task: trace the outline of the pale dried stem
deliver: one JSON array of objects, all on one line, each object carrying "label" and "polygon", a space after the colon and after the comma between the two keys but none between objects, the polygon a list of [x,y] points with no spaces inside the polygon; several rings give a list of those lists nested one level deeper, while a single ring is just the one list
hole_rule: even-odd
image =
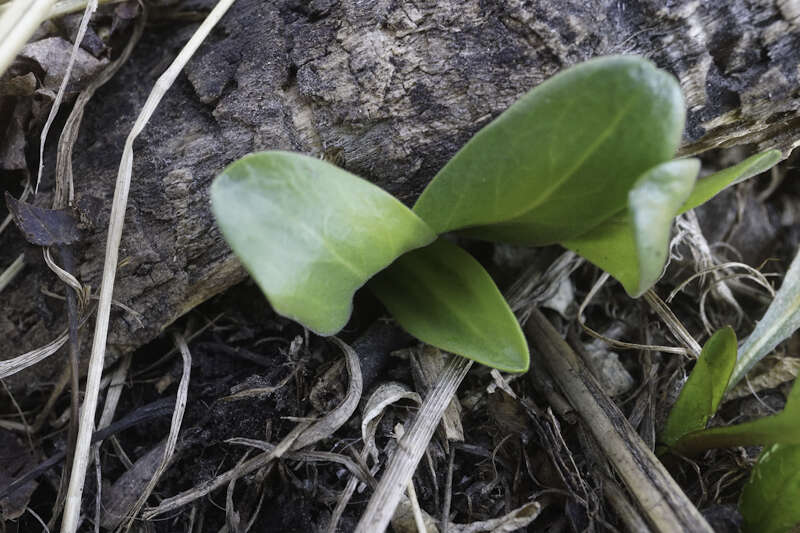
[{"label": "pale dried stem", "polygon": [[[37,178],[34,192],[38,192],[44,168],[44,153],[46,145],[46,141],[49,130],[57,114],[67,86],[69,82],[76,58],[87,29],[89,21],[97,8],[97,0],[90,0],[87,4],[76,35],[66,69],[55,98],[41,133],[40,138],[39,163]],[[54,204],[61,204],[61,195],[57,193],[54,199]],[[64,207],[60,205],[54,205],[54,207]]]},{"label": "pale dried stem", "polygon": [[[204,496],[238,478],[267,466],[273,461],[289,453],[310,445],[329,436],[341,426],[353,414],[360,398],[362,389],[362,377],[357,354],[348,345],[333,337],[334,342],[341,348],[345,355],[347,368],[350,375],[348,390],[342,403],[320,420],[311,419],[302,421],[278,444],[269,450],[194,488],[162,501],[157,508],[147,508],[143,514],[145,521],[188,504]],[[324,460],[330,460],[329,456]]]},{"label": "pale dried stem", "polygon": [[595,379],[541,312],[535,309],[525,327],[525,331],[532,346],[540,355],[554,379],[583,420],[607,458],[623,481],[653,529],[658,532],[691,531],[712,533],[710,526],[636,432],[616,405],[609,399]]},{"label": "pale dried stem", "polygon": [[192,357],[187,344],[182,335],[176,334],[173,339],[181,352],[183,363],[182,374],[178,389],[169,433],[166,443],[162,460],[129,513],[127,518],[117,530],[127,532],[132,526],[134,519],[146,502],[162,475],[166,470],[175,450],[187,402],[191,370]]},{"label": "pale dried stem", "polygon": [[416,528],[418,533],[427,533],[427,530],[417,497],[413,482],[413,479],[408,481],[407,492],[414,518]]},{"label": "pale dried stem", "polygon": [[62,525],[61,533],[74,533],[78,526],[81,500],[89,457],[100,383],[104,363],[105,347],[108,331],[111,304],[119,255],[119,250],[131,178],[133,161],[133,143],[147,123],[166,92],[171,86],[188,61],[235,0],[220,0],[190,39],[167,70],[159,77],[142,110],[126,140],[119,169],[111,211],[105,257],[95,329],[80,421],[78,437]]},{"label": "pale dried stem", "polygon": [[24,257],[24,253],[18,256],[0,275],[0,293],[4,290],[22,270],[25,264]]},{"label": "pale dried stem", "polygon": [[695,359],[699,357],[702,350],[700,345],[686,329],[678,318],[659,296],[651,288],[643,294],[645,300],[653,311],[657,314],[676,338],[680,342],[684,345],[690,355]]},{"label": "pale dried stem", "polygon": [[452,355],[448,361],[434,387],[426,397],[410,429],[398,442],[397,448],[389,463],[387,468],[369,502],[367,508],[362,516],[356,529],[356,533],[369,533],[385,530],[388,525],[401,498],[419,463],[442,416],[472,364],[471,360]]},{"label": "pale dried stem", "polygon": [[656,351],[681,355],[687,355],[687,349],[677,347],[653,345],[647,345],[625,342],[610,338],[605,336],[586,325],[585,318],[583,314],[585,309],[603,285],[610,277],[608,273],[603,273],[596,283],[591,289],[581,304],[578,311],[578,321],[584,331],[591,336],[619,349],[635,349],[652,351]]}]

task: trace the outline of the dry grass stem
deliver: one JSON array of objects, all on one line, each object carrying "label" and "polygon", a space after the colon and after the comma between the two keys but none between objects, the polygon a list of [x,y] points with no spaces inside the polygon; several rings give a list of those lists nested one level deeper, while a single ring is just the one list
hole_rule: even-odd
[{"label": "dry grass stem", "polygon": [[0,275],[0,293],[8,286],[24,267],[25,263],[24,258],[24,253],[18,256]]},{"label": "dry grass stem", "polygon": [[520,323],[524,323],[528,317],[529,309],[537,306],[555,296],[562,281],[566,279],[586,261],[572,251],[566,251],[560,256],[542,273],[539,265],[535,264],[526,269],[506,293],[507,300],[511,309],[519,319]]},{"label": "dry grass stem", "polygon": [[132,360],[133,353],[128,353],[122,359],[113,373],[109,382],[104,405],[103,411],[97,426],[98,430],[109,426],[113,421]]},{"label": "dry grass stem", "polygon": [[263,453],[239,465],[215,478],[203,483],[198,486],[170,498],[164,499],[156,508],[146,508],[142,515],[145,520],[151,520],[156,517],[175,510],[203,497],[224,486],[232,480],[244,476],[268,465],[273,461],[283,456],[290,448],[300,434],[309,426],[311,422],[301,422],[270,452]]},{"label": "dry grass stem", "polygon": [[197,499],[202,497],[236,479],[269,465],[273,461],[289,453],[311,445],[324,438],[328,437],[350,418],[356,408],[361,395],[362,385],[362,377],[357,355],[348,345],[333,337],[333,341],[343,350],[346,360],[346,365],[350,375],[348,390],[342,403],[320,420],[315,419],[299,421],[296,427],[279,443],[270,450],[251,459],[215,478],[204,483],[199,486],[162,501],[158,507],[146,509],[142,516],[148,520],[188,504]]},{"label": "dry grass stem", "polygon": [[[387,382],[378,386],[369,397],[364,407],[361,424],[361,430],[364,446],[358,457],[360,462],[365,463],[371,457],[374,464],[369,473],[371,478],[380,468],[378,450],[374,440],[377,426],[387,407],[401,400],[409,400],[414,402],[418,405],[423,402],[417,393],[410,390],[402,384],[394,382]],[[340,495],[325,533],[334,533],[337,525],[358,485],[359,481],[358,477],[353,475]]]},{"label": "dry grass stem", "polygon": [[[326,529],[326,533],[335,533],[337,525],[343,514],[346,507],[359,484],[359,479],[353,474],[349,479],[345,488],[340,495],[336,506],[331,514],[331,518],[327,528]],[[362,461],[366,460],[368,455],[365,448],[361,453],[360,457]],[[371,474],[378,470],[376,466]]]},{"label": "dry grass stem", "polygon": [[690,333],[686,329],[677,317],[663,300],[656,294],[654,290],[650,289],[644,295],[644,300],[648,303],[650,307],[662,320],[678,341],[682,343],[692,357],[696,359],[700,356],[702,348]]},{"label": "dry grass stem", "polygon": [[43,346],[5,361],[0,361],[0,379],[3,379],[40,362],[58,351],[67,341],[69,337],[68,331],[65,329],[60,333],[58,337],[49,343]]},{"label": "dry grass stem", "polygon": [[157,80],[127,138],[120,164],[111,211],[102,280],[95,328],[79,428],[76,450],[61,529],[62,533],[75,533],[78,526],[83,488],[88,464],[100,383],[104,362],[105,348],[108,331],[111,304],[119,255],[119,250],[133,166],[133,143],[147,123],[166,92],[213,28],[235,0],[220,0],[183,48],[170,66]]},{"label": "dry grass stem", "polygon": [[448,531],[452,533],[479,533],[483,532],[502,533],[510,533],[516,531],[522,530],[538,517],[542,509],[542,505],[537,502],[529,502],[501,517],[482,521],[478,521],[468,524],[458,524],[450,523]]},{"label": "dry grass stem", "polygon": [[583,365],[578,357],[541,313],[534,309],[524,329],[533,347],[541,356],[552,376],[583,420],[608,460],[614,467],[654,530],[660,532],[686,531],[711,532],[709,525],[636,432],[616,405],[607,396],[592,375]]},{"label": "dry grass stem", "polygon": [[591,289],[581,304],[578,311],[578,321],[584,331],[591,336],[619,349],[634,349],[652,351],[656,351],[681,355],[687,355],[688,352],[686,348],[673,347],[669,346],[648,345],[624,342],[605,336],[586,325],[584,314],[585,309],[603,285],[610,277],[608,273],[603,273],[596,283]]},{"label": "dry grass stem", "polygon": [[[676,218],[676,226],[683,237],[683,241],[689,249],[693,257],[696,270],[705,270],[715,265],[717,261],[705,236],[702,232],[697,216],[693,209]],[[719,283],[719,271],[710,270],[711,278],[716,282],[711,284],[715,298],[729,304],[737,312],[737,319],[744,316],[744,312],[726,283]],[[701,314],[708,333],[712,334],[712,329],[706,319],[701,304]]]},{"label": "dry grass stem", "polygon": [[48,132],[57,114],[67,86],[69,82],[76,57],[88,27],[89,20],[97,8],[97,0],[90,0],[87,4],[76,35],[73,46],[65,72],[40,136],[39,164],[35,190],[38,194],[38,190],[41,180],[44,167],[44,153]]},{"label": "dry grass stem", "polygon": [[420,506],[417,497],[413,482],[413,479],[408,481],[407,492],[413,514],[416,527],[418,533],[427,533],[427,530]]},{"label": "dry grass stem", "polygon": [[90,289],[84,286],[70,273],[59,266],[53,259],[49,248],[44,248],[43,251],[44,260],[47,265],[56,275],[64,283],[75,292],[82,313],[88,305],[90,297]]},{"label": "dry grass stem", "polygon": [[397,449],[391,459],[357,526],[356,533],[368,533],[376,531],[384,531],[388,525],[401,498],[419,463],[442,416],[472,364],[470,360],[457,356],[451,356],[434,387],[426,397],[410,429],[398,442]]},{"label": "dry grass stem", "polygon": [[[302,450],[294,452],[288,452],[283,455],[284,458],[300,461],[313,462],[325,462],[341,464],[344,467],[361,482],[374,488],[378,485],[371,473],[362,465],[348,457],[337,453],[318,451],[313,450],[309,451]],[[224,441],[229,444],[248,446],[266,452],[272,452],[277,446],[262,440],[236,437]]]},{"label": "dry grass stem", "polygon": [[183,336],[176,334],[173,339],[181,352],[183,363],[182,374],[178,389],[169,433],[161,462],[126,518],[121,525],[117,528],[117,532],[126,532],[131,528],[134,519],[146,502],[162,475],[166,470],[174,452],[177,442],[187,402],[192,360],[191,354]]},{"label": "dry grass stem", "polygon": [[80,92],[64,125],[59,139],[56,162],[56,178],[53,209],[63,208],[73,203],[74,192],[72,162],[72,151],[78,136],[86,105],[94,95],[97,90],[108,82],[128,59],[133,49],[140,39],[144,29],[147,18],[147,12],[144,8],[141,14],[136,20],[131,36],[117,59],[108,65]]},{"label": "dry grass stem", "polygon": [[343,352],[345,356],[346,366],[350,377],[348,389],[342,402],[324,417],[307,428],[292,445],[292,450],[299,450],[330,436],[350,418],[357,407],[363,391],[363,379],[357,354],[350,346],[335,337],[331,337],[331,341],[335,343]]},{"label": "dry grass stem", "polygon": [[697,278],[713,272],[726,271],[733,268],[742,268],[747,273],[734,276],[726,276],[725,279],[750,279],[765,289],[770,296],[774,297],[775,293],[766,276],[757,269],[749,265],[739,262],[727,262],[703,269],[690,276],[671,291],[665,303],[670,303],[687,285]]}]

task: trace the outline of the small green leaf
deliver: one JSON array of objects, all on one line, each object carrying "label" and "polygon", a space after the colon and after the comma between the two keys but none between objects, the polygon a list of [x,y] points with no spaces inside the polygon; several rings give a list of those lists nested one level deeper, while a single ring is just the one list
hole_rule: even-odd
[{"label": "small green leaf", "polygon": [[647,171],[636,181],[628,196],[628,207],[582,235],[560,243],[584,257],[616,278],[632,297],[638,297],[651,287],[660,277],[666,260],[672,220],[692,189],[699,169],[699,161],[695,159],[682,159],[660,164]]},{"label": "small green leaf", "polygon": [[501,370],[511,372],[526,372],[530,363],[527,343],[515,317],[489,275],[473,257],[457,246],[440,238],[431,245],[405,254],[388,268],[373,278],[368,285],[383,303],[400,325],[417,338],[429,344]]},{"label": "small green leaf", "polygon": [[783,445],[775,444],[763,450],[740,497],[739,508],[744,519],[743,533],[786,533],[800,523],[800,451],[800,445]]},{"label": "small green leaf", "polygon": [[691,456],[707,449],[743,446],[780,444],[795,444],[800,445],[800,401],[800,380],[796,380],[788,397],[783,410],[777,414],[748,422],[725,427],[715,427],[689,433],[681,437],[673,447],[680,454]]},{"label": "small green leaf", "polygon": [[771,352],[779,343],[788,338],[800,328],[800,250],[799,248],[780,287],[763,317],[756,325],[755,329],[745,340],[740,348],[738,360],[729,385],[729,389],[736,385],[755,364]]},{"label": "small green leaf", "polygon": [[469,234],[488,239],[539,245],[551,244],[580,235],[626,207],[629,189],[640,175],[652,167],[670,159],[678,146],[685,116],[683,100],[676,79],[642,58],[614,56],[589,61],[566,70],[536,87],[473,137],[445,166],[423,192],[413,210],[438,233],[479,225]]},{"label": "small green leaf", "polygon": [[346,324],[351,312],[353,293],[370,278],[405,252],[432,242],[436,238],[428,226],[401,203],[381,189],[358,177],[318,159],[291,153],[274,151],[251,154],[230,165],[215,179],[211,189],[212,209],[223,235],[269,300],[276,312],[295,320],[321,335],[333,335]]},{"label": "small green leaf", "polygon": [[683,435],[705,428],[709,419],[715,414],[724,394],[736,360],[737,348],[737,339],[732,328],[726,327],[716,332],[705,344],[697,361],[676,402],[670,412],[660,440],[667,446],[673,446]]},{"label": "small green leaf", "polygon": [[697,183],[689,198],[680,209],[678,213],[683,213],[704,203],[729,186],[739,183],[768,170],[781,160],[781,152],[777,150],[769,150],[752,156],[733,166],[701,179]]}]

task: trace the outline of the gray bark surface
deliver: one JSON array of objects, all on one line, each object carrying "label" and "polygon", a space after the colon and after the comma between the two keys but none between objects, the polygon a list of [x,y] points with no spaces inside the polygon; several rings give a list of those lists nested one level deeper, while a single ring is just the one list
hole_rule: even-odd
[{"label": "gray bark surface", "polygon": [[[781,148],[786,154],[800,139],[800,3],[795,0],[668,1],[656,0],[519,0],[495,1],[313,0],[309,2],[238,0],[171,90],[136,143],[134,174],[126,220],[115,299],[141,313],[141,323],[122,310],[114,311],[109,340],[110,358],[143,345],[183,313],[246,277],[213,224],[208,205],[208,184],[223,167],[248,152],[266,149],[289,149],[327,157],[411,203],[438,169],[474,133],[526,91],[567,66],[603,54],[641,54],[677,76],[685,93],[689,113],[682,154],[735,145]],[[80,281],[99,287],[110,202],[124,139],[154,82],[195,28],[173,22],[149,27],[128,64],[90,101],[75,152],[76,199],[95,224],[78,254]],[[0,296],[0,358],[6,359],[48,342],[65,326],[62,303],[42,293],[41,288],[64,292],[41,260],[41,251],[26,244],[14,228],[0,237],[4,260],[26,250],[28,266]],[[59,354],[9,380],[13,388],[51,379],[64,363]]]}]

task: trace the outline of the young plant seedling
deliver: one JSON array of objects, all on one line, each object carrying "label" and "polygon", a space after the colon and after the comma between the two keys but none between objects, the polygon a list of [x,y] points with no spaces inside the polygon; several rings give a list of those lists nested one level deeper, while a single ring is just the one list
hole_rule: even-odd
[{"label": "young plant seedling", "polygon": [[780,288],[765,315],[737,352],[735,335],[730,328],[721,329],[708,341],[669,415],[660,439],[659,455],[671,451],[686,455],[694,455],[710,448],[761,445],[766,445],[740,497],[740,510],[744,519],[743,531],[778,533],[789,531],[800,523],[800,509],[796,504],[800,497],[800,384],[795,382],[783,410],[777,414],[749,422],[725,427],[706,428],[707,422],[716,412],[725,393],[759,360],[769,353],[778,344],[793,334],[800,325],[800,282],[800,253],[793,261]]},{"label": "young plant seedling", "polygon": [[321,335],[333,335],[347,323],[355,290],[367,283],[404,329],[425,342],[502,370],[521,373],[529,368],[528,348],[519,325],[490,277],[470,255],[439,236],[453,231],[476,238],[541,246],[560,242],[616,277],[631,296],[638,297],[657,281],[665,264],[671,222],[676,214],[702,203],[724,187],[769,168],[781,155],[769,151],[694,184],[700,165],[696,159],[671,160],[679,144],[685,116],[683,99],[676,79],[644,59],[625,55],[592,60],[572,67],[534,88],[478,133],[435,176],[411,210],[374,185],[332,165],[300,154],[273,151],[251,154],[227,167],[211,186],[212,208],[222,233],[278,313],[294,319]]}]

